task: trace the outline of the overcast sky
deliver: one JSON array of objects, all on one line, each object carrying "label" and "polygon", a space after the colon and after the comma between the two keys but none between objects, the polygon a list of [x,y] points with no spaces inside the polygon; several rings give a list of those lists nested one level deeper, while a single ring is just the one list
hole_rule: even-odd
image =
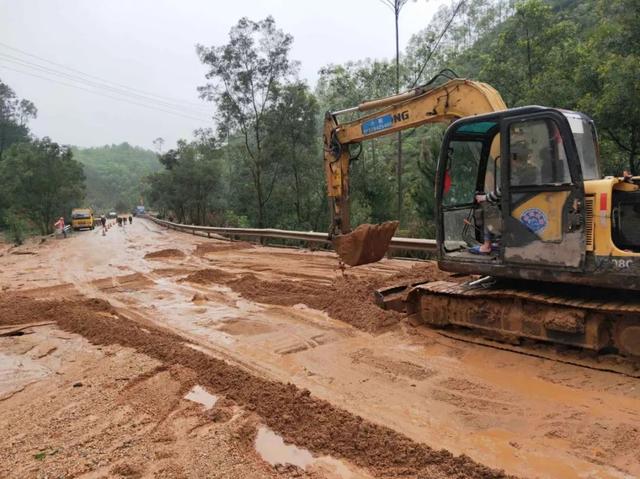
[{"label": "overcast sky", "polygon": [[[212,126],[212,106],[197,99],[196,87],[203,84],[205,70],[195,54],[195,44],[220,45],[227,42],[229,30],[242,15],[257,20],[271,14],[280,28],[294,36],[291,58],[301,62],[300,76],[314,86],[319,68],[328,64],[368,58],[391,58],[394,53],[393,13],[379,0],[86,0],[0,0],[0,79],[11,86],[19,96],[33,101],[39,110],[38,117],[30,126],[37,136],[49,136],[60,143],[89,146],[126,142],[150,148],[155,137],[162,136],[170,147],[178,138],[190,138],[194,128]],[[401,48],[411,36],[426,26],[439,6],[448,0],[418,0],[407,4],[401,15]],[[95,90],[88,82],[104,81],[119,83],[132,94],[145,96],[118,101],[122,94],[100,88],[103,96],[68,85]],[[173,105],[178,102],[181,116],[158,110],[169,110]],[[151,103],[156,109],[150,109],[133,103],[150,104],[147,95],[156,95]],[[90,74],[83,83],[76,81],[79,74]]]}]

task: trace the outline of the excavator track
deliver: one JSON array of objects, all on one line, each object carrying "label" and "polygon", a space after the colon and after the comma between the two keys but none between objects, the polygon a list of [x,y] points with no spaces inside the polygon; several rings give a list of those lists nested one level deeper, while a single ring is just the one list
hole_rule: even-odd
[{"label": "excavator track", "polygon": [[[543,354],[531,348],[520,349],[520,344],[530,340],[581,349],[595,353],[615,353],[618,359],[606,366],[587,357],[585,366],[597,369],[614,369],[625,374],[638,376],[637,367],[640,361],[640,301],[634,293],[569,285],[508,280],[492,280],[484,282],[458,283],[447,281],[437,281],[398,286],[376,291],[376,300],[381,307],[405,312],[415,320],[440,329],[442,333],[467,341],[499,343],[503,348],[558,360],[557,354],[547,351]],[[579,363],[576,355],[567,362]]]}]

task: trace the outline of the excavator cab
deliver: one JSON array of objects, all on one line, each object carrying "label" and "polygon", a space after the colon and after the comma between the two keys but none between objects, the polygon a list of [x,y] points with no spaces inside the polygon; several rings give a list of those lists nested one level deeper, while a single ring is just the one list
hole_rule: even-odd
[{"label": "excavator cab", "polygon": [[[440,268],[450,271],[512,277],[527,277],[546,280],[557,271],[583,272],[585,260],[585,194],[583,180],[583,164],[598,175],[597,156],[581,140],[579,153],[571,121],[576,131],[578,119],[582,128],[591,128],[590,120],[576,113],[541,107],[525,107],[459,119],[446,130],[438,166],[436,191],[437,199],[436,221]],[[485,243],[485,251],[481,252],[478,246]],[[595,141],[589,144],[595,149]]]}]

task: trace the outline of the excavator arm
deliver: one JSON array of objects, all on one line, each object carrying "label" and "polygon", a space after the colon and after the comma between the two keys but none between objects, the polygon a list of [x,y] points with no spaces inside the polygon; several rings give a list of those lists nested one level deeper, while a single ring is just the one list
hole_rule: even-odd
[{"label": "excavator arm", "polygon": [[[367,140],[420,126],[427,123],[450,122],[459,118],[506,109],[506,105],[497,91],[487,84],[466,79],[454,78],[437,85],[433,84],[437,77],[429,83],[404,93],[376,100],[366,101],[355,107],[327,113],[325,117],[323,136],[324,148],[324,167],[332,215],[330,234],[337,252],[343,262],[353,266],[377,261],[383,257],[398,225],[396,220],[379,225],[361,225],[355,230],[351,231],[349,205],[349,165],[352,160],[351,147]],[[353,121],[339,123],[338,118],[341,114],[356,112],[371,112]]]}]

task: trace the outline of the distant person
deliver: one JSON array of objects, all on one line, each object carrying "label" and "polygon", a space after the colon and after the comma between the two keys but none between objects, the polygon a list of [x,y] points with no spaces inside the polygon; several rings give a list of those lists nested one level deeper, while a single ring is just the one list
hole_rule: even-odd
[{"label": "distant person", "polygon": [[132,224],[132,215],[130,215],[128,216],[129,224]]},{"label": "distant person", "polygon": [[118,216],[116,219],[117,224],[118,226],[122,226],[122,218]]},{"label": "distant person", "polygon": [[60,217],[54,225],[58,232],[58,234],[61,234],[64,238],[68,237],[65,229],[65,225],[64,218]]}]

